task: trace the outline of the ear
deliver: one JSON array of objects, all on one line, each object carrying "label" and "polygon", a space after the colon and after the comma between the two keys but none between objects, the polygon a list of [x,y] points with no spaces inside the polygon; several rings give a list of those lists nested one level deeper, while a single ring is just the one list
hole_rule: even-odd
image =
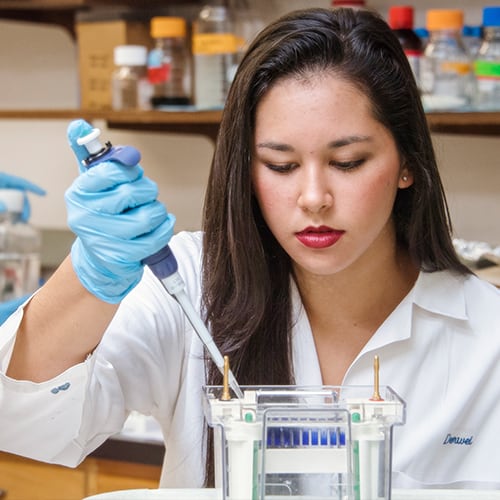
[{"label": "ear", "polygon": [[398,186],[400,189],[404,189],[409,187],[413,184],[414,180],[413,173],[406,167],[405,167],[401,169],[399,179]]}]

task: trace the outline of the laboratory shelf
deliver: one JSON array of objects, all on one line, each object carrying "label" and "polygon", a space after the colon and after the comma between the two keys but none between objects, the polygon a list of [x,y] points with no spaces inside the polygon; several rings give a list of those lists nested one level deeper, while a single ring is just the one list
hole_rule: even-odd
[{"label": "laboratory shelf", "polygon": [[[6,19],[37,23],[58,25],[68,30],[75,37],[75,23],[77,12],[93,10],[100,8],[113,8],[128,7],[137,8],[138,2],[135,0],[21,0],[0,0],[0,19]],[[140,5],[140,9],[148,9],[159,8],[182,3],[180,0],[141,0]],[[202,0],[189,0],[189,4],[199,4]]]},{"label": "laboratory shelf", "polygon": [[467,112],[428,112],[426,116],[431,130],[436,133],[455,134],[471,135],[494,136],[500,135],[500,111],[485,112],[479,111],[471,111]]},{"label": "laboratory shelf", "polygon": [[[222,110],[198,111],[106,111],[71,109],[49,110],[38,109],[26,110],[12,110],[0,110],[0,119],[69,119],[82,118],[88,121],[101,120],[105,121],[110,129],[115,129],[190,134],[208,136],[212,141],[216,138],[222,113]],[[431,131],[435,133],[492,136],[500,136],[500,111],[493,112],[430,112],[426,114]]]},{"label": "laboratory shelf", "polygon": [[214,141],[218,131],[222,111],[141,111],[103,111],[74,109],[46,110],[39,109],[35,110],[0,110],[0,119],[19,120],[25,119],[30,120],[69,120],[81,118],[91,122],[98,120],[104,120],[110,129],[115,129],[189,134],[206,136]]},{"label": "laboratory shelf", "polygon": [[[216,138],[222,111],[198,111],[194,112],[180,111],[154,111],[120,112],[84,110],[74,110],[8,110],[0,111],[0,119],[70,119],[81,117],[90,121],[98,119],[105,120],[109,128],[147,131],[191,134],[208,136],[212,141]],[[74,37],[76,17],[79,12],[122,7],[137,8],[138,1],[133,0],[0,0],[0,19],[11,19],[32,22],[57,24],[66,28]],[[434,133],[492,136],[500,136],[500,110],[492,112],[428,112],[427,117],[430,128]],[[141,0],[141,10],[186,4],[201,5],[203,0]]]}]

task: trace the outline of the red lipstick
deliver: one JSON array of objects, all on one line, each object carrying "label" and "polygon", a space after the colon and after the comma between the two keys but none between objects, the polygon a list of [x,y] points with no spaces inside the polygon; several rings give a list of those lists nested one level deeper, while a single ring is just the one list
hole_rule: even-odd
[{"label": "red lipstick", "polygon": [[297,239],[305,246],[311,248],[326,248],[332,246],[341,238],[344,233],[344,231],[335,230],[326,226],[320,226],[318,227],[308,227],[296,234]]}]

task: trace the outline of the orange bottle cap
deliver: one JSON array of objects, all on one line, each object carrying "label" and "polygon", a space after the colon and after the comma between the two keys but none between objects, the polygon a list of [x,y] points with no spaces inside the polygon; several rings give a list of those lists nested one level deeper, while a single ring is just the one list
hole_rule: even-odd
[{"label": "orange bottle cap", "polygon": [[426,26],[429,31],[432,31],[444,29],[450,29],[461,30],[464,22],[464,15],[463,10],[457,9],[432,9],[427,11],[426,22]]},{"label": "orange bottle cap", "polygon": [[150,33],[153,38],[180,37],[186,37],[186,22],[184,18],[178,17],[168,17],[160,16],[158,17],[152,17],[150,24]]}]

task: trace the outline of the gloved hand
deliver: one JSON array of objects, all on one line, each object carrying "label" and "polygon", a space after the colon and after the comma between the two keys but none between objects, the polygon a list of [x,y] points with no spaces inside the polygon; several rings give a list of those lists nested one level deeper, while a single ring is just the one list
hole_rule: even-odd
[{"label": "gloved hand", "polygon": [[[2,172],[0,172],[0,188],[16,189],[22,191],[24,195],[24,202],[21,217],[24,222],[28,221],[31,214],[31,209],[27,194],[28,191],[39,195],[44,195],[46,194],[45,190],[33,183],[23,178],[12,175]],[[0,199],[0,213],[6,210],[4,203]]]},{"label": "gloved hand", "polygon": [[142,260],[164,247],[169,241],[173,233],[175,217],[168,213],[164,205],[157,200],[157,187],[155,183],[143,175],[143,170],[139,165],[127,167],[113,161],[106,161],[96,165],[87,170],[81,165],[81,160],[89,157],[86,148],[77,144],[77,139],[90,133],[92,126],[83,120],[75,120],[68,126],[68,137],[70,145],[77,156],[81,173],[66,192],[65,196],[68,212],[68,224],[77,237],[72,247],[71,254],[74,269],[83,285],[93,294],[102,300],[111,303],[118,303],[137,285],[143,274]]}]

